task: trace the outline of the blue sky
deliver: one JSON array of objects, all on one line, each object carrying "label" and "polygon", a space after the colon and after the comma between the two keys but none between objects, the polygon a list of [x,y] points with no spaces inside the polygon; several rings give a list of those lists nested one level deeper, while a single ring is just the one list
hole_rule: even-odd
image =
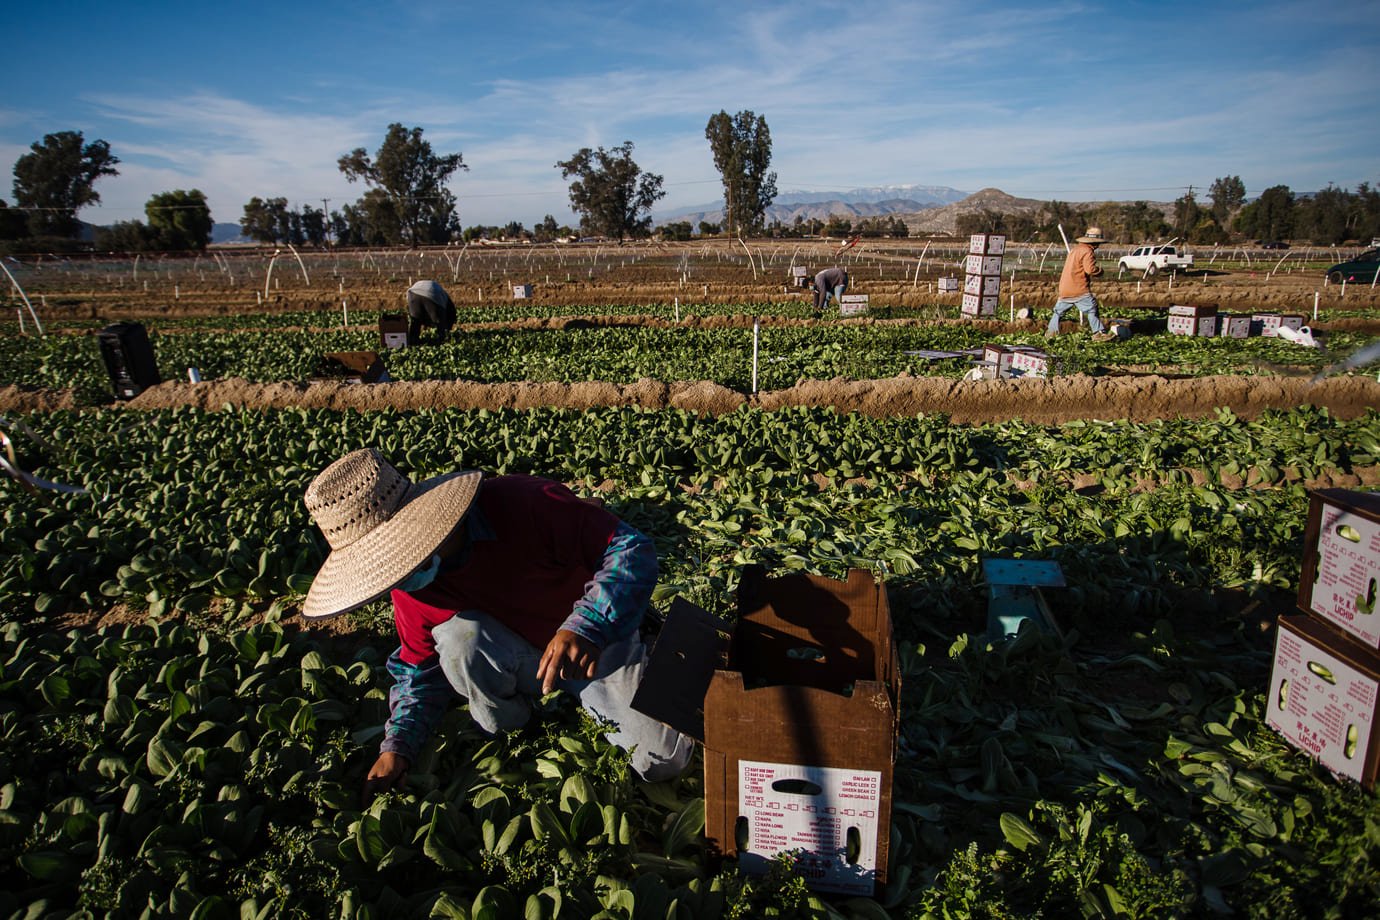
[{"label": "blue sky", "polygon": [[582,148],[633,141],[638,165],[666,179],[659,213],[717,200],[721,189],[703,133],[710,114],[750,109],[768,120],[780,190],[824,191],[914,183],[1067,200],[1170,199],[1223,175],[1240,175],[1251,196],[1276,183],[1301,191],[1380,182],[1380,2],[930,2],[923,0],[644,3],[244,2],[233,4],[50,2],[13,14],[0,67],[0,196],[11,203],[12,163],[46,133],[72,129],[108,141],[121,160],[119,176],[99,180],[102,204],[80,212],[93,224],[140,218],[149,195],[181,187],[205,191],[217,221],[234,222],[252,195],[334,209],[364,193],[338,173],[337,158],[360,145],[374,153],[391,121],[420,127],[439,153],[461,152],[469,169],[452,179],[463,225],[571,219],[565,182],[552,164]]}]

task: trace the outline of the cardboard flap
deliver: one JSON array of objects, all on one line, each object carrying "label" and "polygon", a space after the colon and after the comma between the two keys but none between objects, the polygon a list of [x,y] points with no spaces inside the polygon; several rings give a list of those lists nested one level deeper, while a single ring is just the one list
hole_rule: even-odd
[{"label": "cardboard flap", "polygon": [[702,742],[705,738],[704,703],[706,694],[715,671],[726,655],[730,639],[724,623],[703,609],[681,598],[675,598],[653,648],[641,682],[631,702],[634,709]]},{"label": "cardboard flap", "polygon": [[739,588],[739,620],[733,643],[729,666],[744,673],[752,684],[796,684],[841,692],[843,687],[860,680],[889,680],[892,636],[884,589],[868,571],[851,569],[845,582],[800,572],[769,578],[760,567],[745,568]]}]

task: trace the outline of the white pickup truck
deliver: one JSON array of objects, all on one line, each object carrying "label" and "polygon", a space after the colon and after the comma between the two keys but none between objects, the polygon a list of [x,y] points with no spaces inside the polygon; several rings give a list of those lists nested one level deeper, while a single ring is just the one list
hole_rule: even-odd
[{"label": "white pickup truck", "polygon": [[1165,244],[1140,246],[1119,259],[1119,268],[1123,271],[1139,271],[1151,276],[1165,270],[1180,271],[1189,269],[1193,266],[1194,258],[1192,254],[1179,254],[1174,246]]}]

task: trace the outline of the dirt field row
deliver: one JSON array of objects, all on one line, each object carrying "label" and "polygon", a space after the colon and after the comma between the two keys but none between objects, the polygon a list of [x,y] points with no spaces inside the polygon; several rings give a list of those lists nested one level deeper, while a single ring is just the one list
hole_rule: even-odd
[{"label": "dirt field row", "polygon": [[[805,381],[787,389],[747,394],[708,381],[666,382],[645,380],[626,385],[599,382],[486,384],[464,381],[395,382],[369,385],[329,383],[252,383],[234,378],[197,383],[165,382],[120,405],[132,410],[190,406],[213,411],[226,405],[254,409],[299,407],[368,410],[386,409],[499,408],[634,406],[650,409],[672,408],[715,414],[750,407],[769,410],[795,406],[824,406],[876,416],[945,413],[956,423],[983,423],[1022,417],[1030,422],[1056,424],[1078,419],[1127,419],[1138,421],[1179,417],[1205,417],[1222,406],[1247,419],[1269,409],[1285,409],[1304,404],[1324,407],[1339,417],[1352,418],[1380,405],[1380,381],[1366,376],[1334,377],[1314,383],[1307,377],[1208,377],[1175,380],[1155,375],[1104,378],[1081,375],[1048,379],[973,381],[907,377],[862,381],[828,380]],[[0,388],[0,411],[19,412],[77,408],[71,392],[11,387]]]}]

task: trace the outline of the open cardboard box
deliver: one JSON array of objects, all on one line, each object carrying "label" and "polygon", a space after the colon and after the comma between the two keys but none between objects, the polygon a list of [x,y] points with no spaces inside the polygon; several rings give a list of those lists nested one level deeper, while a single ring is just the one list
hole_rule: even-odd
[{"label": "open cardboard box", "polygon": [[682,599],[674,605],[653,650],[646,677],[633,701],[634,707],[701,740],[705,748],[706,839],[712,852],[737,859],[742,870],[761,874],[776,854],[794,851],[798,867],[810,886],[823,891],[871,895],[876,884],[886,882],[900,687],[900,675],[885,587],[868,572],[853,570],[845,581],[798,573],[770,578],[757,566],[744,571],[738,597],[739,619],[729,635],[723,622]]},{"label": "open cardboard box", "polygon": [[385,367],[378,353],[371,351],[349,351],[323,354],[319,359],[309,380],[316,382],[374,383],[387,382],[389,378]]}]

